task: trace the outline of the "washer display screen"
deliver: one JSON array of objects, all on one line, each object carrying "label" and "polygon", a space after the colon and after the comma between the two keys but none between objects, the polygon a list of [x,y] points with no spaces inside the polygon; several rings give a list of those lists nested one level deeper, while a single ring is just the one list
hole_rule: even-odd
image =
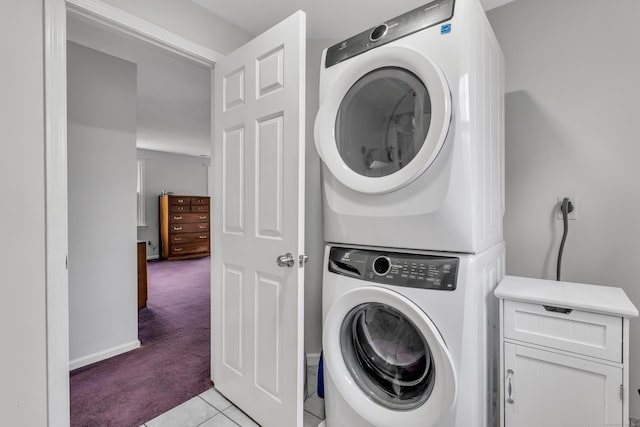
[{"label": "washer display screen", "polygon": [[422,405],[428,400],[432,392],[437,374],[429,345],[417,327],[402,313],[390,306],[380,303],[364,303],[352,309],[343,321],[341,331],[341,345],[344,361],[360,389],[372,399],[385,407],[396,410],[410,410]]},{"label": "washer display screen", "polygon": [[340,104],[335,123],[335,136],[338,150],[342,159],[348,167],[358,174],[369,177],[380,177],[390,175],[406,166],[413,159],[423,146],[428,134],[431,121],[431,101],[429,92],[424,84],[414,73],[400,67],[383,67],[370,72],[359,79],[348,91]]}]

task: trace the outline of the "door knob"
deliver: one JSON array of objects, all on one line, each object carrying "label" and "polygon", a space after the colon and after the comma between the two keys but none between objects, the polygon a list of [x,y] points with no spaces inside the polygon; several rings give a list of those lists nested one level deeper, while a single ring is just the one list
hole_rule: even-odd
[{"label": "door knob", "polygon": [[290,253],[286,253],[286,254],[278,256],[276,260],[278,266],[281,267],[293,267],[293,266],[295,262],[294,256]]}]

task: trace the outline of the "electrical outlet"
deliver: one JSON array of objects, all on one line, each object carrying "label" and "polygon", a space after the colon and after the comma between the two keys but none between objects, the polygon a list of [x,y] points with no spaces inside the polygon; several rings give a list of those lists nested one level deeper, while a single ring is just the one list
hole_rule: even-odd
[{"label": "electrical outlet", "polygon": [[573,211],[568,213],[568,220],[577,220],[577,202],[575,197],[572,196],[564,196],[558,196],[556,205],[557,217],[558,220],[563,220],[563,216],[561,208],[563,200],[565,197],[569,198],[570,201],[573,206]]}]

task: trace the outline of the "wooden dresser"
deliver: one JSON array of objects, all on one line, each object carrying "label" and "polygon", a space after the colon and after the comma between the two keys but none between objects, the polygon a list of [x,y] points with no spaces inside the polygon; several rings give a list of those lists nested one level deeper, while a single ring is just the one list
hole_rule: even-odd
[{"label": "wooden dresser", "polygon": [[190,196],[160,195],[160,229],[161,253],[162,259],[175,260],[206,256],[210,256],[210,198],[206,196]]}]

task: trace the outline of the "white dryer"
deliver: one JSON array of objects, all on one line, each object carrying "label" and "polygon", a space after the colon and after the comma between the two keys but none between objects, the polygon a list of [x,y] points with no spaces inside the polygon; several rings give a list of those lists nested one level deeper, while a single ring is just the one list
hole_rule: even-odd
[{"label": "white dryer", "polygon": [[504,209],[504,150],[503,55],[478,0],[435,0],[425,5],[330,47],[323,52],[320,81],[320,106],[315,125],[315,144],[323,163],[324,225],[325,241],[378,246],[476,253],[502,240],[502,220]]},{"label": "white dryer", "polygon": [[498,427],[498,314],[492,291],[504,275],[504,244],[500,243],[478,255],[463,255],[418,251],[399,252],[369,247],[326,246],[323,288],[323,336],[326,427]]}]

